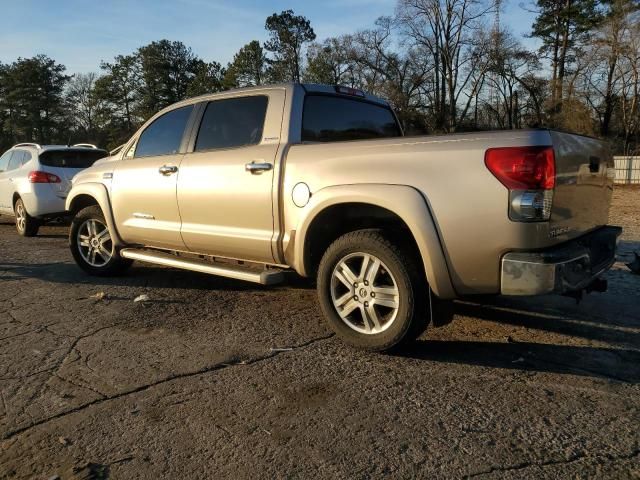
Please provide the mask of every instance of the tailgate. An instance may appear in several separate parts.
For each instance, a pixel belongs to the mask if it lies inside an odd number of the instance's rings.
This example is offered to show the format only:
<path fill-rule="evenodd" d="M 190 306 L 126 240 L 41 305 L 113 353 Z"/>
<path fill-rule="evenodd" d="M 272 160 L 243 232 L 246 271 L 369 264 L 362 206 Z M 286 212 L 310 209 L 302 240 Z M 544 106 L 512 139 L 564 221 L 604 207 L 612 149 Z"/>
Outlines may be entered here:
<path fill-rule="evenodd" d="M 56 175 L 62 180 L 58 183 L 50 183 L 51 187 L 58 196 L 65 199 L 71 187 L 71 182 L 73 177 L 82 170 L 91 166 L 99 159 L 109 155 L 105 150 L 94 148 L 83 148 L 55 148 L 46 150 L 40 154 L 39 159 L 40 165 L 42 170 Z"/>
<path fill-rule="evenodd" d="M 556 166 L 556 184 L 550 221 L 550 235 L 555 237 L 574 238 L 596 228 L 607 224 L 613 186 L 614 170 L 613 158 L 606 143 L 594 138 L 572 134 L 550 131 L 555 154 Z"/>

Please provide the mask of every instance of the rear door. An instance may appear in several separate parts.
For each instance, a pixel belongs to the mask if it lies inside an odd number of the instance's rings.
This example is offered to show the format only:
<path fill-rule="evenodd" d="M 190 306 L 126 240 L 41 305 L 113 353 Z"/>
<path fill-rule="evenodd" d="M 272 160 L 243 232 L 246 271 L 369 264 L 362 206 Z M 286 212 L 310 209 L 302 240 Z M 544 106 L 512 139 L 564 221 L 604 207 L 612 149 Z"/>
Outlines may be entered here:
<path fill-rule="evenodd" d="M 218 99 L 207 103 L 194 141 L 193 152 L 186 154 L 182 161 L 178 183 L 178 203 L 182 220 L 182 236 L 186 245 L 191 251 L 219 256 L 270 263 L 274 261 L 271 243 L 274 227 L 273 197 L 274 169 L 279 143 L 285 96 L 285 90 L 270 90 L 266 93 Z"/>
<path fill-rule="evenodd" d="M 12 213 L 12 207 L 11 203 L 13 194 L 13 190 L 8 170 L 9 162 L 12 155 L 12 151 L 8 151 L 0 157 L 0 212 L 7 213 Z"/>
<path fill-rule="evenodd" d="M 607 225 L 615 172 L 613 158 L 606 143 L 594 138 L 572 134 L 550 131 L 556 162 L 556 184 L 550 221 L 550 234 L 555 237 L 565 239 L 573 238 L 600 226 Z"/>
<path fill-rule="evenodd" d="M 124 159 L 116 163 L 112 178 L 111 195 L 113 214 L 120 234 L 125 242 L 179 250 L 185 249 L 180 233 L 181 220 L 176 199 L 176 190 L 178 171 L 184 150 L 185 132 L 194 108 L 192 104 L 169 111 L 157 118 L 142 131 L 131 150 L 131 157 L 128 153 Z"/>

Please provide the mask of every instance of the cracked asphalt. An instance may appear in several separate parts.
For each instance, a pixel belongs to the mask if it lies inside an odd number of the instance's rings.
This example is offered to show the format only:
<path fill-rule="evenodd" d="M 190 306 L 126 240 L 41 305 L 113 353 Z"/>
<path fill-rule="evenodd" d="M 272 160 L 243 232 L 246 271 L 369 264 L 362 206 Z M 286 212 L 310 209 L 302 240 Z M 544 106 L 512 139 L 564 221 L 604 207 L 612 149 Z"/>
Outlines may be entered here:
<path fill-rule="evenodd" d="M 271 478 L 640 478 L 640 277 L 623 267 L 640 248 L 640 189 L 616 189 L 610 223 L 626 227 L 614 269 L 608 273 L 609 292 L 589 295 L 578 305 L 570 298 L 472 299 L 454 303 L 452 323 L 429 329 L 415 345 L 396 355 L 369 354 L 343 346 L 324 325 L 313 288 L 300 280 L 272 289 L 194 273 L 136 264 L 126 276 L 108 279 L 88 278 L 75 266 L 67 249 L 66 227 L 45 227 L 38 238 L 20 239 L 8 219 L 0 219 L 0 478 L 52 479 Z M 141 293 L 150 296 L 150 302 L 133 302 Z"/>

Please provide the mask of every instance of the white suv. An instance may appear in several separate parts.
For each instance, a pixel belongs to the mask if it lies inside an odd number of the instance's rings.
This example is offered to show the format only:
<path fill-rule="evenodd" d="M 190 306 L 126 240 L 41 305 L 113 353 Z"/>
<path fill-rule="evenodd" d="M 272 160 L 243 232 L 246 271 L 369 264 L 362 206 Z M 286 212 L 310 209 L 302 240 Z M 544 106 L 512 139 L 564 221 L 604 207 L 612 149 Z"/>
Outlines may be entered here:
<path fill-rule="evenodd" d="M 0 157 L 0 214 L 15 216 L 17 232 L 23 236 L 35 236 L 41 224 L 49 220 L 65 216 L 65 200 L 70 189 L 73 176 L 80 171 L 92 165 L 96 160 L 108 156 L 108 152 L 89 144 L 78 144 L 71 146 L 61 146 L 55 145 L 43 146 L 33 143 L 21 143 L 11 148 Z"/>

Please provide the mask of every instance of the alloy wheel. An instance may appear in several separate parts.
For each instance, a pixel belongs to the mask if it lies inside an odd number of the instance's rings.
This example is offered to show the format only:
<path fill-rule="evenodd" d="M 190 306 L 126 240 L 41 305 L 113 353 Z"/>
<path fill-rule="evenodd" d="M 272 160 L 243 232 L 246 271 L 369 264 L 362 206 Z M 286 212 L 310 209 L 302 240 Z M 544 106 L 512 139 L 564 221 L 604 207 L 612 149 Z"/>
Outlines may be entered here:
<path fill-rule="evenodd" d="M 16 224 L 17 228 L 20 232 L 24 232 L 26 228 L 27 219 L 27 215 L 24 206 L 20 200 L 16 205 Z"/>
<path fill-rule="evenodd" d="M 95 219 L 89 219 L 81 224 L 77 234 L 77 243 L 79 252 L 85 262 L 94 267 L 101 267 L 105 265 L 112 259 L 114 251 L 114 245 L 108 227 L 100 221 Z"/>
<path fill-rule="evenodd" d="M 367 334 L 377 334 L 389 328 L 398 314 L 399 304 L 399 288 L 394 276 L 383 262 L 375 256 L 367 253 L 357 252 L 343 257 L 336 265 L 332 273 L 330 289 L 332 302 L 338 314 L 345 324 L 357 332 Z"/>

